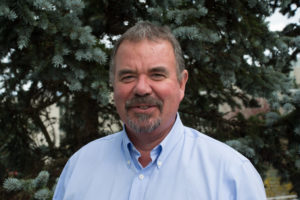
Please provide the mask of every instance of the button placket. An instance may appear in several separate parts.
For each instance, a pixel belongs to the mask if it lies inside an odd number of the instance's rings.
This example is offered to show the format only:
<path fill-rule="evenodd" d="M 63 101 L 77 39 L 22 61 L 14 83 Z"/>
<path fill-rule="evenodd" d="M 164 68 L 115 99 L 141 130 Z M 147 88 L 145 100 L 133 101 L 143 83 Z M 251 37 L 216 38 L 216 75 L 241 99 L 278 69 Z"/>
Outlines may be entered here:
<path fill-rule="evenodd" d="M 162 163 L 160 160 L 157 162 L 158 167 L 161 167 Z"/>
<path fill-rule="evenodd" d="M 144 179 L 144 175 L 143 174 L 139 174 L 139 176 L 138 176 L 140 180 L 143 180 Z"/>

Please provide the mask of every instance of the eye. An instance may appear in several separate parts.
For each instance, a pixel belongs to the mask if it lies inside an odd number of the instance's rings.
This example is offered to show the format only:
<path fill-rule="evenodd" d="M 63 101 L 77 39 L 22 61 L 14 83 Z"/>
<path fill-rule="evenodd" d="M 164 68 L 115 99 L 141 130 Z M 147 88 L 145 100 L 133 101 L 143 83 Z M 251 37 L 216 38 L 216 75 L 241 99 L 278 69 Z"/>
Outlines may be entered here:
<path fill-rule="evenodd" d="M 161 73 L 153 73 L 152 75 L 151 73 L 151 78 L 154 80 L 162 80 L 166 77 L 165 74 Z"/>
<path fill-rule="evenodd" d="M 134 80 L 135 78 L 135 76 L 131 75 L 126 75 L 124 76 L 123 76 L 119 79 L 123 82 L 128 83 Z"/>

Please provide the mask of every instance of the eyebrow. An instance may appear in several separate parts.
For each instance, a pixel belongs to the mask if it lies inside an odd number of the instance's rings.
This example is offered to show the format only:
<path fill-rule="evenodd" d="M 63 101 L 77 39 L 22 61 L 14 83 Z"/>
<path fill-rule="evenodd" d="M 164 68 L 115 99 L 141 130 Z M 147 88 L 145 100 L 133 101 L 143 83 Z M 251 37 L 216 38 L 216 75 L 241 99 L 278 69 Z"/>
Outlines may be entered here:
<path fill-rule="evenodd" d="M 135 73 L 135 71 L 130 69 L 123 69 L 118 72 L 118 77 L 121 77 L 126 74 L 131 74 Z"/>
<path fill-rule="evenodd" d="M 150 73 L 159 72 L 163 73 L 167 75 L 169 74 L 169 73 L 166 68 L 162 66 L 158 66 L 158 67 L 151 68 L 149 71 Z"/>
<path fill-rule="evenodd" d="M 159 67 L 154 67 L 149 70 L 148 73 L 153 73 L 158 72 L 163 73 L 167 75 L 169 75 L 169 73 L 166 68 L 162 66 L 157 66 Z M 118 72 L 118 77 L 121 77 L 127 74 L 135 74 L 136 72 L 135 70 L 127 69 L 123 69 Z"/>

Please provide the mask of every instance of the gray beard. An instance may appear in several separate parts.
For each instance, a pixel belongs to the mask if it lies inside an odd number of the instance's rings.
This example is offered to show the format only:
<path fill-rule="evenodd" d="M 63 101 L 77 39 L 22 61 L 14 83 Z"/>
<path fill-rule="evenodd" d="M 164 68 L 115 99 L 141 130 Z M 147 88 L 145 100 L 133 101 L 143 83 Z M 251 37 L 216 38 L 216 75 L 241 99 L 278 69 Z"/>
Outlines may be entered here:
<path fill-rule="evenodd" d="M 161 118 L 159 118 L 151 120 L 151 115 L 145 114 L 135 114 L 135 115 L 134 119 L 130 118 L 127 114 L 128 120 L 128 124 L 127 124 L 134 132 L 139 134 L 142 133 L 149 133 L 155 130 L 161 123 Z M 141 123 L 145 125 L 142 126 L 140 125 Z"/>

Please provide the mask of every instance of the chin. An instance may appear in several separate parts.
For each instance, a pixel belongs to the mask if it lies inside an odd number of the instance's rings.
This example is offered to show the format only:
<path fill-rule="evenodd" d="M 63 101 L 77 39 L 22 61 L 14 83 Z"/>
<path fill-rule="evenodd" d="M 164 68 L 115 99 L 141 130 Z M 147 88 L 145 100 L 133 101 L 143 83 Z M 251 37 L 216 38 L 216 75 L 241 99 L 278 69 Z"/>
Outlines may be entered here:
<path fill-rule="evenodd" d="M 143 119 L 143 121 L 139 121 L 142 119 L 128 119 L 126 124 L 133 132 L 138 133 L 150 133 L 152 132 L 159 127 L 161 123 L 161 119 L 159 118 L 154 119 L 150 119 L 148 118 L 147 120 Z"/>

